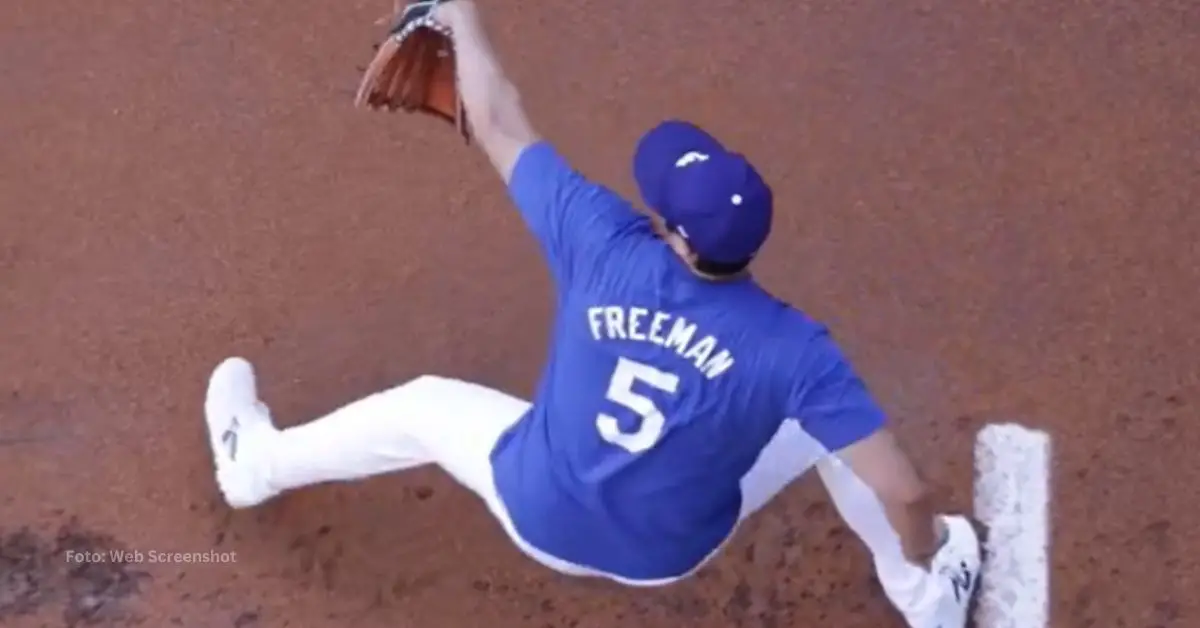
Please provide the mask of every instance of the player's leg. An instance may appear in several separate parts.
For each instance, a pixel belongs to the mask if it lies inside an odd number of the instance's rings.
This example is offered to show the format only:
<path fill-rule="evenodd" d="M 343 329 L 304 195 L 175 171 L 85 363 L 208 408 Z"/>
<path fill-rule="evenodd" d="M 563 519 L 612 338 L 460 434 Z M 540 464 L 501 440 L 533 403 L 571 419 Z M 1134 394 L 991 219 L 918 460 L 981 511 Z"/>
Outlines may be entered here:
<path fill-rule="evenodd" d="M 513 542 L 530 558 L 555 571 L 572 576 L 600 576 L 604 575 L 545 554 L 520 537 L 496 490 L 489 456 L 503 433 L 525 415 L 530 403 L 474 383 L 425 375 L 397 387 L 363 398 L 310 422 L 280 431 L 273 425 L 266 406 L 258 399 L 252 366 L 240 358 L 230 358 L 217 367 L 210 380 L 206 405 L 206 416 L 216 465 L 218 483 L 229 505 L 238 509 L 255 505 L 288 490 L 328 482 L 353 480 L 435 463 L 482 499 Z"/>
<path fill-rule="evenodd" d="M 250 507 L 288 490 L 321 483 L 353 480 L 435 463 L 487 501 L 495 496 L 489 454 L 502 433 L 524 415 L 529 403 L 482 386 L 446 378 L 423 376 L 396 387 L 361 399 L 316 420 L 279 431 L 273 424 L 267 408 L 258 398 L 252 366 L 238 357 L 224 361 L 212 374 L 206 402 L 206 416 L 215 459 L 218 484 L 231 507 Z"/>
<path fill-rule="evenodd" d="M 962 628 L 966 623 L 968 603 L 976 588 L 980 562 L 979 541 L 971 524 L 963 517 L 935 517 L 931 509 L 912 518 L 928 530 L 947 533 L 943 541 L 925 567 L 907 558 L 901 538 L 887 511 L 905 508 L 924 500 L 928 494 L 906 458 L 885 429 L 870 430 L 834 455 L 794 421 L 786 421 L 742 481 L 743 501 L 742 520 L 754 514 L 794 480 L 816 466 L 841 517 L 871 551 L 877 575 L 889 598 L 912 628 Z M 926 510 L 918 505 L 914 511 Z"/>
<path fill-rule="evenodd" d="M 970 604 L 977 589 L 982 558 L 979 538 L 971 522 L 964 516 L 935 516 L 930 492 L 907 455 L 901 450 L 889 430 L 881 429 L 818 462 L 818 471 L 840 514 L 871 551 L 879 580 L 888 597 L 913 628 L 963 628 L 967 623 Z M 926 551 L 915 553 L 911 548 L 918 543 L 904 537 L 925 536 L 930 527 L 934 529 L 935 543 Z"/>

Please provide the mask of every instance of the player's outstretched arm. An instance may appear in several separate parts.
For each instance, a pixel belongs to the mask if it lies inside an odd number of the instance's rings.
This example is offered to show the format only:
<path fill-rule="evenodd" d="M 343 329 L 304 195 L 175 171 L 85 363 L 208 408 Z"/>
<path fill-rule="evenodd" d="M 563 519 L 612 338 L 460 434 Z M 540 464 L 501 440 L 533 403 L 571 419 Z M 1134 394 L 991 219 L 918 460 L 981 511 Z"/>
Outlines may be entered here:
<path fill-rule="evenodd" d="M 827 334 L 815 338 L 806 348 L 806 375 L 798 378 L 792 415 L 800 417 L 802 428 L 831 453 L 817 464 L 818 471 L 842 517 L 871 548 L 876 558 L 885 555 L 914 564 L 927 565 L 939 548 L 943 526 L 930 491 L 911 459 L 888 428 L 886 415 L 833 338 Z"/>
<path fill-rule="evenodd" d="M 887 520 L 899 538 L 905 558 L 914 564 L 926 567 L 939 548 L 944 533 L 941 529 L 933 496 L 915 465 L 888 429 L 882 427 L 869 436 L 842 449 L 818 465 L 818 470 L 843 516 L 856 507 L 843 503 L 857 498 L 855 484 L 861 482 L 882 505 Z"/>
<path fill-rule="evenodd" d="M 518 90 L 505 74 L 497 59 L 483 26 L 476 3 L 472 0 L 450 0 L 436 7 L 435 18 L 450 28 L 454 42 L 457 66 L 458 87 L 474 141 L 481 147 L 506 184 L 510 179 L 517 160 L 524 149 L 540 139 L 530 123 L 524 110 Z"/>

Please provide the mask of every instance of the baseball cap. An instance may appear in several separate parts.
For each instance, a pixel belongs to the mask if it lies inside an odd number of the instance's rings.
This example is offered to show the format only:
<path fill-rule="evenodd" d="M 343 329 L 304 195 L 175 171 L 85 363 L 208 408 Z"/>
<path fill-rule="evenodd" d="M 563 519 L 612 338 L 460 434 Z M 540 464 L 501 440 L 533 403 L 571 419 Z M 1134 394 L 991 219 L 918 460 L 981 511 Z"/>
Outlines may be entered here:
<path fill-rule="evenodd" d="M 633 174 L 646 205 L 662 217 L 669 227 L 685 239 L 699 258 L 717 263 L 740 263 L 753 258 L 769 236 L 773 212 L 773 192 L 745 156 L 728 150 L 711 135 L 692 123 L 668 119 L 644 134 L 637 143 L 633 163 Z"/>

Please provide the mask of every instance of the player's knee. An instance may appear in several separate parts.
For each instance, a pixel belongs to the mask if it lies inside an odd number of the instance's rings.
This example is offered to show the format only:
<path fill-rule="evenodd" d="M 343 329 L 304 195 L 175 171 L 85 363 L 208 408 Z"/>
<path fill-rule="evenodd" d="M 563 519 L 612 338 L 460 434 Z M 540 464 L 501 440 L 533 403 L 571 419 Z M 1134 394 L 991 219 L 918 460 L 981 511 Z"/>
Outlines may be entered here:
<path fill-rule="evenodd" d="M 434 394 L 445 391 L 452 387 L 453 380 L 445 377 L 429 374 L 425 374 L 415 378 L 403 385 L 404 390 L 419 392 L 423 394 Z"/>
<path fill-rule="evenodd" d="M 404 386 L 410 386 L 416 388 L 432 388 L 444 386 L 446 382 L 453 381 L 448 378 L 430 374 L 423 374 L 407 382 Z"/>
<path fill-rule="evenodd" d="M 409 405 L 431 406 L 445 400 L 452 394 L 453 380 L 443 377 L 432 375 L 421 375 L 393 389 L 387 393 L 404 399 Z"/>

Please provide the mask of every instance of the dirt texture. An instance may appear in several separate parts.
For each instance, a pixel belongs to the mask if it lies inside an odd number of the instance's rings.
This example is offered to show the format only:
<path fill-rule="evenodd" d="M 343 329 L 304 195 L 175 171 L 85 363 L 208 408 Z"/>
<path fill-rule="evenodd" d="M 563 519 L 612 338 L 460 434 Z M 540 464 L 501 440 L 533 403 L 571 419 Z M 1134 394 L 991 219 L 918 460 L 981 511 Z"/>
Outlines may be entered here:
<path fill-rule="evenodd" d="M 799 484 L 743 530 L 725 555 L 691 582 L 660 590 L 632 591 L 558 577 L 522 558 L 472 496 L 433 469 L 299 491 L 257 509 L 232 513 L 218 502 L 200 413 L 206 377 L 221 358 L 240 353 L 257 363 L 265 396 L 282 425 L 296 424 L 420 373 L 449 374 L 527 396 L 541 365 L 550 313 L 549 282 L 534 245 L 485 160 L 440 121 L 352 110 L 351 95 L 388 1 L 6 1 L 0 8 L 0 620 L 3 626 L 378 627 L 873 627 L 898 625 L 869 576 L 868 561 L 811 481 Z M 832 325 L 916 452 L 958 508 L 971 504 L 972 437 L 989 421 L 1016 421 L 1047 430 L 1054 437 L 1053 626 L 1065 628 L 1162 628 L 1200 625 L 1200 436 L 1192 428 L 1200 402 L 1200 246 L 1200 4 L 1186 0 L 980 1 L 608 2 L 487 2 L 497 44 L 540 128 L 589 175 L 632 195 L 629 159 L 637 135 L 662 117 L 690 117 L 751 156 L 777 188 L 778 224 L 758 271 L 763 283 Z"/>

